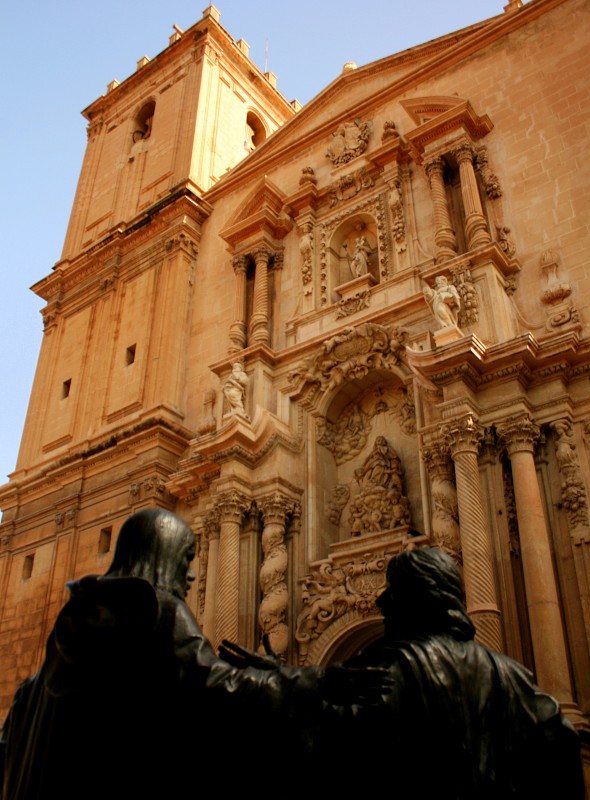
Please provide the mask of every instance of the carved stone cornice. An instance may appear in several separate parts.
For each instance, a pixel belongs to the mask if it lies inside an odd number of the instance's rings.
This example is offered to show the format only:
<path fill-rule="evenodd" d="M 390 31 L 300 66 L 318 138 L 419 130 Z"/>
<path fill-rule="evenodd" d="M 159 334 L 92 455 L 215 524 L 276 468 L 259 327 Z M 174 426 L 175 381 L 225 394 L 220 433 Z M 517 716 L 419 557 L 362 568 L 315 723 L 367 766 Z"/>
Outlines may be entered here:
<path fill-rule="evenodd" d="M 445 101 L 440 104 L 440 113 L 423 116 L 424 122 L 405 134 L 414 160 L 420 165 L 426 149 L 434 150 L 438 142 L 444 143 L 449 135 L 454 132 L 465 135 L 471 140 L 476 140 L 483 137 L 492 130 L 493 125 L 488 115 L 479 116 L 475 112 L 469 101 L 451 97 L 447 98 L 430 98 L 434 101 L 439 100 Z M 410 108 L 418 108 L 421 99 L 416 99 L 411 101 L 402 101 L 402 105 L 411 113 Z M 425 97 L 422 106 L 430 99 Z"/>
<path fill-rule="evenodd" d="M 516 452 L 523 451 L 533 453 L 540 434 L 540 428 L 535 424 L 527 413 L 520 413 L 509 418 L 503 423 L 496 425 L 496 430 L 500 444 L 504 446 L 510 456 Z"/>
<path fill-rule="evenodd" d="M 459 453 L 468 452 L 477 454 L 485 433 L 484 427 L 480 425 L 476 418 L 473 414 L 469 413 L 457 419 L 445 424 L 440 427 L 440 432 L 445 442 L 448 446 L 452 456 L 454 459 Z"/>

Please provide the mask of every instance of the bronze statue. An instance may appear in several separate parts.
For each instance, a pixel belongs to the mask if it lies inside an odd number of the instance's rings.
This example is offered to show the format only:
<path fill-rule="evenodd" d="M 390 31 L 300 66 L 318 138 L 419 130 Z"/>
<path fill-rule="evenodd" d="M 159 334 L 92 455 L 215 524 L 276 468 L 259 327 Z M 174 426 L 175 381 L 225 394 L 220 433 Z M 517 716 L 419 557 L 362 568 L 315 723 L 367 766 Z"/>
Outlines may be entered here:
<path fill-rule="evenodd" d="M 328 739 L 328 753 L 322 753 L 322 759 L 334 757 L 344 746 L 355 750 L 355 763 L 384 766 L 393 797 L 446 800 L 504 800 L 508 798 L 564 798 L 582 800 L 584 793 L 578 737 L 571 723 L 561 716 L 557 701 L 534 685 L 530 671 L 505 655 L 492 651 L 474 641 L 474 627 L 465 608 L 461 576 L 451 557 L 439 550 L 429 548 L 399 553 L 387 566 L 387 587 L 377 601 L 384 617 L 384 637 L 368 648 L 363 655 L 348 663 L 358 666 L 379 666 L 388 669 L 393 681 L 393 690 L 381 708 L 361 709 L 345 727 L 339 715 Z M 342 787 L 351 797 L 368 786 L 367 772 L 347 774 Z"/>
<path fill-rule="evenodd" d="M 20 685 L 0 738 L 0 763 L 3 767 L 2 800 L 36 800 L 72 796 L 118 800 L 125 798 L 181 798 L 201 790 L 203 766 L 226 760 L 228 768 L 241 784 L 256 762 L 268 758 L 267 780 L 289 769 L 288 759 L 304 761 L 313 742 L 314 729 L 326 703 L 380 698 L 389 680 L 381 670 L 353 680 L 343 671 L 279 666 L 272 658 L 259 657 L 228 644 L 222 651 L 242 669 L 217 656 L 183 600 L 194 577 L 190 566 L 195 554 L 195 537 L 187 525 L 168 511 L 149 509 L 133 515 L 121 528 L 112 564 L 104 576 L 89 576 L 68 584 L 70 599 L 60 613 L 47 643 L 45 662 L 37 674 Z M 276 798 L 294 796 L 294 783 L 288 780 L 286 789 L 274 791 Z"/>

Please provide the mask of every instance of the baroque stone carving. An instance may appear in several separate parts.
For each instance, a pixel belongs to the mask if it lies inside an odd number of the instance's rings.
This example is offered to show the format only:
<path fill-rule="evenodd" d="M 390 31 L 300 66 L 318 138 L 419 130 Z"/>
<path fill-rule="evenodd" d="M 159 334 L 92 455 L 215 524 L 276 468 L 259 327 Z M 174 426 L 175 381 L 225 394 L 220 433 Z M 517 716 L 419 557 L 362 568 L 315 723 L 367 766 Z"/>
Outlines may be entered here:
<path fill-rule="evenodd" d="M 390 138 L 399 136 L 395 123 L 394 121 L 386 120 L 383 125 L 382 140 L 383 142 Z"/>
<path fill-rule="evenodd" d="M 319 567 L 303 579 L 303 600 L 304 608 L 297 620 L 295 636 L 301 647 L 300 657 L 304 660 L 307 647 L 310 641 L 319 637 L 335 620 L 353 609 L 364 616 L 375 611 L 375 600 L 385 586 L 385 569 L 389 557 L 384 554 L 368 554 L 356 560 L 335 568 L 329 561 L 321 563 Z"/>
<path fill-rule="evenodd" d="M 304 294 L 311 294 L 311 287 L 308 285 L 311 283 L 313 275 L 312 269 L 313 265 L 314 239 L 313 234 L 313 226 L 311 222 L 305 222 L 301 228 L 301 236 L 299 244 L 299 248 L 301 259 L 301 268 L 302 280 L 304 287 Z"/>
<path fill-rule="evenodd" d="M 497 225 L 496 228 L 498 242 L 503 252 L 509 257 L 515 256 L 516 246 L 509 236 L 511 229 L 506 226 L 501 226 Z"/>
<path fill-rule="evenodd" d="M 326 156 L 331 160 L 334 165 L 340 165 L 348 162 L 365 151 L 368 143 L 370 132 L 370 123 L 357 118 L 352 122 L 345 123 L 339 126 L 337 130 L 332 134 L 333 138 L 326 152 Z"/>
<path fill-rule="evenodd" d="M 294 509 L 294 502 L 276 491 L 271 495 L 260 500 L 258 504 L 263 516 L 262 548 L 263 552 L 263 560 L 260 570 L 260 584 L 262 595 L 259 611 L 259 622 L 262 634 L 268 636 L 271 648 L 282 660 L 286 659 L 289 637 L 286 621 L 289 597 L 287 583 L 288 552 L 284 540 L 287 515 L 292 514 Z"/>
<path fill-rule="evenodd" d="M 453 269 L 452 273 L 453 283 L 459 294 L 460 298 L 460 307 L 458 311 L 457 323 L 460 328 L 477 322 L 479 318 L 479 302 L 477 293 L 472 278 L 470 266 L 470 261 Z"/>
<path fill-rule="evenodd" d="M 341 177 L 334 183 L 328 187 L 330 207 L 334 207 L 341 201 L 350 199 L 355 196 L 363 189 L 371 188 L 374 184 L 373 178 L 367 172 L 365 167 L 355 172 Z"/>
<path fill-rule="evenodd" d="M 223 385 L 223 392 L 230 409 L 226 412 L 225 416 L 229 416 L 236 415 L 248 419 L 245 409 L 245 401 L 246 391 L 249 379 L 244 370 L 243 364 L 239 362 L 235 362 L 232 367 L 232 371 L 229 377 L 225 381 Z"/>
<path fill-rule="evenodd" d="M 558 276 L 559 264 L 558 258 L 551 250 L 547 250 L 541 257 L 541 266 L 546 282 L 546 288 L 541 297 L 541 301 L 546 305 L 547 320 L 546 324 L 549 331 L 567 324 L 579 325 L 579 319 L 577 309 L 568 299 L 572 292 L 571 284 L 560 281 Z"/>
<path fill-rule="evenodd" d="M 350 460 L 360 452 L 366 443 L 371 428 L 370 417 L 353 400 L 338 417 L 337 421 L 333 423 L 328 420 L 318 419 L 317 423 L 320 434 L 317 441 L 329 449 L 338 465 Z"/>
<path fill-rule="evenodd" d="M 352 257 L 349 257 L 349 263 L 351 271 L 353 277 L 360 277 L 369 271 L 369 259 L 371 252 L 371 248 L 367 239 L 364 235 L 356 238 L 355 243 L 355 248 Z"/>
<path fill-rule="evenodd" d="M 448 446 L 442 442 L 434 442 L 423 450 L 422 455 L 431 478 L 431 495 L 434 510 L 431 521 L 431 532 L 433 544 L 446 552 L 460 563 L 461 559 L 461 546 L 457 494 L 453 479 L 453 470 Z"/>
<path fill-rule="evenodd" d="M 361 467 L 355 470 L 354 476 L 360 488 L 360 492 L 350 504 L 349 517 L 352 536 L 392 529 L 409 524 L 410 520 L 409 502 L 403 494 L 403 469 L 398 455 L 383 436 L 378 436 L 372 450 Z"/>
<path fill-rule="evenodd" d="M 502 191 L 498 177 L 494 174 L 489 166 L 488 159 L 487 149 L 483 147 L 476 152 L 475 163 L 475 167 L 480 176 L 487 195 L 490 199 L 495 199 L 502 196 Z"/>
<path fill-rule="evenodd" d="M 428 304 L 435 318 L 442 327 L 458 327 L 458 317 L 461 306 L 459 293 L 457 289 L 454 285 L 449 283 L 447 277 L 443 275 L 440 275 L 435 278 L 434 289 L 426 284 L 424 286 L 424 294 Z"/>
<path fill-rule="evenodd" d="M 358 325 L 346 327 L 338 334 L 325 341 L 318 353 L 306 359 L 295 369 L 289 373 L 289 380 L 292 385 L 307 383 L 318 384 L 321 391 L 329 391 L 348 381 L 364 377 L 372 369 L 390 369 L 405 360 L 405 347 L 408 337 L 407 331 L 394 326 L 386 327 L 373 323 L 362 323 Z"/>
<path fill-rule="evenodd" d="M 216 421 L 213 411 L 216 400 L 216 394 L 215 389 L 211 388 L 205 392 L 203 398 L 203 418 L 197 430 L 200 435 L 204 435 L 215 431 L 216 427 Z"/>
<path fill-rule="evenodd" d="M 389 204 L 392 216 L 392 231 L 393 237 L 396 243 L 396 251 L 399 253 L 406 251 L 406 235 L 404 214 L 403 197 L 401 189 L 401 181 L 397 177 L 391 184 L 389 199 Z"/>
<path fill-rule="evenodd" d="M 315 171 L 311 166 L 307 166 L 302 168 L 302 173 L 299 182 L 300 185 L 307 183 L 317 184 L 317 180 L 315 176 Z"/>
<path fill-rule="evenodd" d="M 340 299 L 337 303 L 336 318 L 338 319 L 355 313 L 370 306 L 370 289 L 363 289 L 348 297 Z"/>
<path fill-rule="evenodd" d="M 343 484 L 337 484 L 333 486 L 330 498 L 327 503 L 325 511 L 328 519 L 333 525 L 339 525 L 342 513 L 343 510 L 350 497 L 350 491 L 349 487 Z"/>
<path fill-rule="evenodd" d="M 590 523 L 588 508 L 588 499 L 581 473 L 580 465 L 574 441 L 572 425 L 567 418 L 550 423 L 550 427 L 555 436 L 555 454 L 561 478 L 561 500 L 567 513 L 569 526 L 572 533 L 577 529 L 582 528 L 587 530 Z"/>

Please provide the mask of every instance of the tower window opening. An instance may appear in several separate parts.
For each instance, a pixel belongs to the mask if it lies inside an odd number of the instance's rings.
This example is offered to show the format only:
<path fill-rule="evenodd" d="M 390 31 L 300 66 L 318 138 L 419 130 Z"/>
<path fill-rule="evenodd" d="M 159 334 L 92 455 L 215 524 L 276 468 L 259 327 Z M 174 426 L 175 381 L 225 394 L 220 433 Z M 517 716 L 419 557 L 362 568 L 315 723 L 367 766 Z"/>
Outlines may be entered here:
<path fill-rule="evenodd" d="M 252 112 L 248 112 L 246 121 L 245 144 L 245 150 L 252 151 L 263 142 L 264 142 L 267 136 L 266 130 L 262 121 L 257 115 Z"/>
<path fill-rule="evenodd" d="M 127 366 L 132 364 L 135 362 L 136 350 L 136 343 L 127 347 L 125 355 L 125 362 Z"/>
<path fill-rule="evenodd" d="M 22 577 L 23 580 L 28 580 L 31 578 L 33 569 L 35 555 L 33 552 L 32 554 L 26 555 L 23 560 Z"/>
<path fill-rule="evenodd" d="M 155 101 L 150 101 L 144 105 L 136 116 L 132 135 L 133 143 L 143 139 L 147 139 L 150 137 L 151 133 L 153 118 L 155 110 Z"/>
<path fill-rule="evenodd" d="M 97 552 L 101 555 L 107 554 L 110 550 L 111 546 L 112 532 L 112 527 L 109 526 L 102 529 L 99 534 L 98 547 Z"/>
<path fill-rule="evenodd" d="M 62 387 L 61 395 L 61 399 L 65 399 L 65 398 L 69 397 L 71 389 L 71 379 L 67 379 L 67 380 L 63 382 Z"/>

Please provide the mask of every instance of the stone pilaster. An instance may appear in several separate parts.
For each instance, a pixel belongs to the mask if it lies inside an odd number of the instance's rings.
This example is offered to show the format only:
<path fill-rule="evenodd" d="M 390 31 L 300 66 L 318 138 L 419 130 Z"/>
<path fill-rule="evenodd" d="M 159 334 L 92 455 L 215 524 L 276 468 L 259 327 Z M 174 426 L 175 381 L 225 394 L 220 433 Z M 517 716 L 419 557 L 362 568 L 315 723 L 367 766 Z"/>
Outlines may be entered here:
<path fill-rule="evenodd" d="M 474 151 L 470 144 L 464 142 L 453 150 L 453 154 L 459 166 L 461 190 L 465 215 L 465 234 L 469 250 L 491 242 L 491 238 L 483 212 L 477 185 L 477 180 L 473 163 L 475 155 Z"/>
<path fill-rule="evenodd" d="M 235 287 L 234 320 L 230 328 L 229 336 L 230 340 L 230 345 L 228 349 L 228 354 L 234 354 L 242 350 L 246 345 L 246 323 L 245 319 L 246 311 L 246 291 L 247 269 L 247 257 L 244 255 L 238 255 L 231 260 L 235 275 Z"/>
<path fill-rule="evenodd" d="M 483 505 L 478 464 L 478 451 L 485 432 L 472 415 L 468 414 L 444 426 L 442 432 L 449 447 L 455 466 L 455 471 L 466 598 L 468 611 L 476 627 L 478 640 L 497 651 L 502 649 L 503 641 L 494 575 L 494 569 L 491 544 L 488 532 Z"/>
<path fill-rule="evenodd" d="M 434 210 L 436 257 L 438 263 L 446 261 L 455 257 L 457 253 L 457 242 L 455 232 L 452 227 L 448 207 L 443 175 L 444 163 L 442 157 L 435 157 L 426 162 L 424 166 L 429 182 Z"/>
<path fill-rule="evenodd" d="M 236 642 L 238 638 L 239 598 L 239 566 L 240 532 L 243 515 L 249 507 L 249 501 L 244 495 L 234 490 L 218 496 L 216 505 L 219 515 L 220 527 L 215 612 L 215 645 L 218 647 L 223 638 Z"/>
<path fill-rule="evenodd" d="M 263 560 L 260 571 L 260 584 L 262 595 L 259 611 L 259 622 L 262 634 L 266 634 L 272 649 L 282 660 L 286 660 L 289 641 L 289 635 L 287 623 L 287 613 L 289 598 L 287 580 L 288 556 L 285 540 L 286 521 L 288 515 L 293 513 L 295 507 L 294 502 L 278 491 L 258 501 L 258 505 L 262 512 L 263 522 L 262 540 Z"/>
<path fill-rule="evenodd" d="M 268 269 L 272 252 L 265 246 L 261 246 L 252 252 L 256 267 L 255 275 L 253 311 L 250 326 L 250 344 L 269 344 L 270 340 L 269 325 L 269 302 Z"/>
<path fill-rule="evenodd" d="M 204 531 L 203 535 L 207 541 L 206 575 L 202 584 L 199 575 L 199 595 L 203 594 L 204 598 L 203 619 L 203 630 L 208 639 L 213 639 L 215 634 L 215 604 L 217 588 L 217 574 L 219 550 L 219 520 L 217 514 L 212 514 L 204 522 Z"/>
<path fill-rule="evenodd" d="M 513 417 L 497 427 L 498 439 L 506 447 L 511 463 L 520 541 L 520 547 L 537 680 L 540 686 L 566 705 L 572 703 L 572 695 L 567 657 L 555 575 L 553 568 L 550 542 L 544 514 L 534 458 L 534 448 L 540 432 L 538 426 L 524 413 Z"/>

